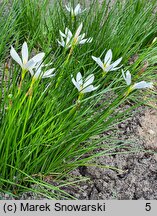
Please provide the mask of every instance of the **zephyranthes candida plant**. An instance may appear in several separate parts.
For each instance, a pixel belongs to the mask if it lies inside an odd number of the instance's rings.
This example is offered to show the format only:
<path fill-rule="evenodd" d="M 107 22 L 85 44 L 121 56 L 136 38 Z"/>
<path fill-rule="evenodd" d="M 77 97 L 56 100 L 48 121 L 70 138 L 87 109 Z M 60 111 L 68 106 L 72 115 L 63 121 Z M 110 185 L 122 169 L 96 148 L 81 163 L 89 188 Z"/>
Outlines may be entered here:
<path fill-rule="evenodd" d="M 79 5 L 78 3 L 74 9 L 73 7 L 70 3 L 67 5 L 65 5 L 66 9 L 71 15 L 72 19 L 73 19 L 78 15 L 84 12 L 85 10 L 86 12 L 86 9 L 82 10 L 81 7 L 80 3 Z"/>
<path fill-rule="evenodd" d="M 129 86 L 128 92 L 127 92 L 128 94 L 134 90 L 138 89 L 153 88 L 153 83 L 151 82 L 141 81 L 137 83 L 132 84 L 131 74 L 129 70 L 128 69 L 125 73 L 124 70 L 122 70 L 122 75 L 124 79 L 126 82 L 127 86 Z"/>
<path fill-rule="evenodd" d="M 92 42 L 92 38 L 89 38 L 85 39 L 84 36 L 85 38 L 85 33 L 81 34 L 80 35 L 83 25 L 82 23 L 81 23 L 73 36 L 72 32 L 67 28 L 65 29 L 65 33 L 61 32 L 63 31 L 59 31 L 60 33 L 61 41 L 58 40 L 58 43 L 63 47 L 68 48 L 72 47 L 73 49 L 76 45 L 80 44 L 81 45 L 86 43 L 90 43 Z"/>
<path fill-rule="evenodd" d="M 82 75 L 79 71 L 76 76 L 76 80 L 74 79 L 72 75 L 71 74 L 72 78 L 72 81 L 76 88 L 78 89 L 79 93 L 83 93 L 82 94 L 86 93 L 91 92 L 97 89 L 100 86 L 94 87 L 92 84 L 94 80 L 94 74 L 89 75 L 84 81 Z"/>
<path fill-rule="evenodd" d="M 21 52 L 22 54 L 22 59 L 20 58 L 18 54 L 12 46 L 11 49 L 10 53 L 13 59 L 21 66 L 22 70 L 22 74 L 20 88 L 21 88 L 22 81 L 27 71 L 29 71 L 33 78 L 33 80 L 40 78 L 47 78 L 55 76 L 54 72 L 55 68 L 50 69 L 44 72 L 42 70 L 46 65 L 43 64 L 43 59 L 45 55 L 46 54 L 42 52 L 33 57 L 29 60 L 28 59 L 28 47 L 26 42 L 23 43 Z M 58 43 L 68 48 L 73 47 L 73 48 L 78 44 L 83 44 L 87 42 L 91 42 L 91 38 L 87 39 L 83 39 L 85 35 L 86 34 L 80 35 L 80 33 L 82 29 L 82 22 L 81 24 L 78 28 L 73 38 L 71 31 L 70 30 L 66 28 L 65 33 L 67 34 L 64 34 L 60 31 L 62 42 L 57 41 L 59 42 Z M 94 87 L 92 84 L 94 80 L 94 74 L 89 75 L 84 81 L 80 72 L 77 73 L 76 80 L 75 80 L 72 74 L 72 81 L 75 86 L 81 94 L 88 92 L 90 92 L 95 90 L 99 87 Z M 120 58 L 113 63 L 111 63 L 112 59 L 112 53 L 111 49 L 109 50 L 108 50 L 106 54 L 103 63 L 100 59 L 93 56 L 92 57 L 103 70 L 103 77 L 107 72 L 117 70 L 122 67 L 121 66 L 117 67 L 118 65 L 122 60 L 122 58 Z M 136 89 L 146 88 L 150 88 L 154 87 L 152 82 L 148 83 L 144 81 L 139 82 L 132 85 L 131 84 L 131 75 L 129 71 L 126 71 L 126 75 L 122 69 L 122 74 L 124 79 L 126 83 L 130 87 L 128 91 L 130 92 Z M 64 42 L 63 38 L 65 38 L 67 42 Z"/>
<path fill-rule="evenodd" d="M 123 66 L 121 65 L 122 66 L 118 66 L 121 61 L 122 61 L 122 57 L 117 60 L 116 61 L 112 63 L 112 50 L 110 50 L 112 49 L 108 50 L 105 56 L 104 61 L 101 61 L 101 59 L 94 56 L 92 56 L 93 60 L 96 61 L 97 64 L 102 68 L 103 72 L 102 71 L 103 76 L 105 76 L 107 72 L 111 71 L 115 71 L 119 69 L 119 68 Z"/>
<path fill-rule="evenodd" d="M 19 86 L 19 91 L 20 91 L 22 84 L 23 79 L 24 81 L 25 74 L 26 74 L 28 70 L 32 76 L 31 91 L 32 91 L 33 84 L 36 79 L 41 78 L 47 78 L 52 77 L 54 76 L 53 71 L 56 69 L 54 68 L 50 69 L 44 72 L 43 72 L 42 68 L 49 65 L 43 65 L 43 60 L 45 55 L 46 54 L 42 52 L 36 55 L 29 60 L 28 59 L 28 46 L 26 42 L 24 42 L 22 46 L 21 55 L 22 53 L 22 60 L 20 57 L 13 47 L 12 45 L 10 52 L 12 58 L 20 65 L 22 69 L 21 80 Z"/>
<path fill-rule="evenodd" d="M 22 46 L 21 55 L 22 53 L 22 60 L 16 51 L 13 46 L 11 47 L 10 54 L 13 59 L 20 65 L 22 69 L 22 73 L 21 80 L 23 80 L 27 71 L 29 71 L 34 68 L 36 64 L 42 60 L 43 60 L 43 59 L 45 55 L 46 54 L 42 52 L 36 55 L 32 58 L 29 61 L 28 58 L 28 47 L 26 42 L 24 42 Z"/>

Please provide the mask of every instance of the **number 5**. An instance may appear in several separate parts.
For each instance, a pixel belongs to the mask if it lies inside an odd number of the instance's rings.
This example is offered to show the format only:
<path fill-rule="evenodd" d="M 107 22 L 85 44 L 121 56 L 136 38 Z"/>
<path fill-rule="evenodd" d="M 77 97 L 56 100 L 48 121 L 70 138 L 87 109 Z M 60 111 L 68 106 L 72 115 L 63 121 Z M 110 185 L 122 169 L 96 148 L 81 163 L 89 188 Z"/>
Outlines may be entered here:
<path fill-rule="evenodd" d="M 150 211 L 151 209 L 151 203 L 146 203 L 145 208 L 146 211 Z"/>

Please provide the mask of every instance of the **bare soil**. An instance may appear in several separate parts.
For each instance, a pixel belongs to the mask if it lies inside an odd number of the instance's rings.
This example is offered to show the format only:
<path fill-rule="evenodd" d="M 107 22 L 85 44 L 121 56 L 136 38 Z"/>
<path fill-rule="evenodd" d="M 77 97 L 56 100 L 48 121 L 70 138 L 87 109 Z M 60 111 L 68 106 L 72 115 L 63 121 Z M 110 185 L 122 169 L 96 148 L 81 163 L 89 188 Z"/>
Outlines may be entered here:
<path fill-rule="evenodd" d="M 75 186 L 65 188 L 66 191 L 78 199 L 95 200 L 107 199 L 130 200 L 144 199 L 146 200 L 157 199 L 157 132 L 157 111 L 149 108 L 144 111 L 141 107 L 141 110 L 137 116 L 137 114 L 125 122 L 121 123 L 118 127 L 119 127 L 119 134 L 125 139 L 134 138 L 137 149 L 141 148 L 141 152 L 128 154 L 125 155 L 126 149 L 122 149 L 120 154 L 114 154 L 110 156 L 103 156 L 97 159 L 96 163 L 102 165 L 115 167 L 123 171 L 112 170 L 96 167 L 81 167 L 72 173 L 76 176 L 88 177 L 91 180 L 84 182 L 80 183 L 79 187 Z M 153 151 L 150 154 L 149 150 Z"/>

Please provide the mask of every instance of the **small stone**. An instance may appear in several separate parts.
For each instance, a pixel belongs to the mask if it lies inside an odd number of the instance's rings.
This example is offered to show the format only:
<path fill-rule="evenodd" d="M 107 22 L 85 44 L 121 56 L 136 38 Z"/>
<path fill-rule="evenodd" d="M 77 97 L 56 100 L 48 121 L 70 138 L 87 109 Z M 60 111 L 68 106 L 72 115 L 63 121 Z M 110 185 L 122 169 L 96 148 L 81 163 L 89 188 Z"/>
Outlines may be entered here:
<path fill-rule="evenodd" d="M 154 131 L 150 129 L 149 128 L 148 133 L 151 135 L 155 135 L 155 131 Z"/>

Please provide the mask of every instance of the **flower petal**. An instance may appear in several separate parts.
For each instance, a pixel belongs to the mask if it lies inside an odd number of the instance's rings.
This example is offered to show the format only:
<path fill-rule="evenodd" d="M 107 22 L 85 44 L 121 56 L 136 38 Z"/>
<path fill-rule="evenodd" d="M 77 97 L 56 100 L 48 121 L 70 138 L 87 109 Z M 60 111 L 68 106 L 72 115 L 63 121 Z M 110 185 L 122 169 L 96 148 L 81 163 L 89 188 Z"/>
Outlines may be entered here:
<path fill-rule="evenodd" d="M 28 47 L 26 42 L 24 42 L 22 46 L 22 56 L 23 64 L 26 64 L 28 60 Z"/>
<path fill-rule="evenodd" d="M 33 75 L 34 77 L 34 72 L 32 68 L 29 70 L 29 71 L 32 77 Z"/>
<path fill-rule="evenodd" d="M 71 37 L 67 36 L 66 41 L 67 42 L 64 44 L 69 45 L 71 46 L 70 41 L 71 41 Z"/>
<path fill-rule="evenodd" d="M 80 41 L 85 37 L 85 33 L 84 33 L 79 36 L 78 37 L 78 41 Z"/>
<path fill-rule="evenodd" d="M 106 66 L 104 71 L 107 72 L 112 71 L 111 68 L 112 70 L 112 66 L 110 65 L 108 66 Z"/>
<path fill-rule="evenodd" d="M 79 34 L 80 35 L 83 25 L 82 23 L 81 23 L 76 31 L 75 36 L 74 34 L 74 38 L 78 38 Z"/>
<path fill-rule="evenodd" d="M 123 69 L 122 70 L 122 75 L 125 81 L 126 81 L 126 76 Z"/>
<path fill-rule="evenodd" d="M 55 69 L 56 68 L 51 68 L 53 69 L 50 69 L 45 72 L 44 73 L 42 77 L 42 78 L 46 78 L 55 76 L 55 74 L 52 74 Z"/>
<path fill-rule="evenodd" d="M 43 72 L 41 71 L 42 67 L 38 67 L 38 68 L 34 74 L 34 77 L 37 79 L 41 76 Z"/>
<path fill-rule="evenodd" d="M 113 50 L 109 49 L 106 54 L 104 60 L 104 64 L 110 65 L 112 60 L 112 51 Z"/>
<path fill-rule="evenodd" d="M 75 16 L 79 14 L 80 12 L 81 14 L 81 8 L 80 4 L 77 4 L 77 5 L 74 10 L 74 12 Z"/>
<path fill-rule="evenodd" d="M 62 39 L 62 41 L 57 40 L 58 44 L 62 46 L 63 47 L 65 47 L 65 43 Z"/>
<path fill-rule="evenodd" d="M 123 65 L 122 65 L 118 67 L 113 68 L 112 64 L 110 67 L 110 71 L 115 71 L 121 68 Z"/>
<path fill-rule="evenodd" d="M 79 42 L 79 44 L 90 43 L 91 43 L 93 39 L 91 38 L 86 38 L 88 39 L 84 39 Z"/>
<path fill-rule="evenodd" d="M 60 30 L 59 29 L 60 36 L 64 38 L 66 38 L 66 34 L 65 34 Z M 66 31 L 66 30 L 65 29 L 65 31 Z"/>
<path fill-rule="evenodd" d="M 11 47 L 10 54 L 13 59 L 22 67 L 23 67 L 23 65 L 21 59 L 16 51 L 13 47 L 12 45 Z"/>
<path fill-rule="evenodd" d="M 85 93 L 87 93 L 95 90 L 100 86 L 94 87 L 93 85 L 89 85 L 89 86 L 85 88 L 80 92 Z"/>
<path fill-rule="evenodd" d="M 71 39 L 72 37 L 72 33 L 67 27 L 66 30 L 67 28 L 66 36 Z"/>
<path fill-rule="evenodd" d="M 83 84 L 82 75 L 79 71 L 76 76 L 76 82 L 81 86 Z"/>
<path fill-rule="evenodd" d="M 151 82 L 142 81 L 137 83 L 136 82 L 133 86 L 133 89 L 137 89 L 148 88 L 153 88 L 153 83 Z"/>
<path fill-rule="evenodd" d="M 83 44 L 87 43 L 87 40 L 89 39 L 84 39 L 80 41 L 79 40 L 79 44 Z"/>
<path fill-rule="evenodd" d="M 73 77 L 72 76 L 72 81 L 74 85 L 78 90 L 79 92 L 80 90 L 81 89 L 79 84 L 77 83 Z"/>
<path fill-rule="evenodd" d="M 123 68 L 122 71 L 122 75 L 124 79 L 125 80 L 127 85 L 130 85 L 131 83 L 131 74 L 129 70 L 125 71 L 127 72 L 125 74 Z"/>
<path fill-rule="evenodd" d="M 131 74 L 129 70 L 127 70 L 126 73 L 126 81 L 127 85 L 130 85 L 131 83 Z"/>
<path fill-rule="evenodd" d="M 115 67 L 122 61 L 122 57 L 120 58 L 113 63 L 111 64 L 112 68 L 113 71 L 114 69 L 116 70 L 120 68 L 121 66 L 115 69 Z"/>
<path fill-rule="evenodd" d="M 94 79 L 94 74 L 92 74 L 88 76 L 85 80 L 84 85 L 83 83 L 83 88 L 87 87 L 88 86 L 93 83 Z"/>
<path fill-rule="evenodd" d="M 103 63 L 100 58 L 99 58 L 92 56 L 92 58 L 104 71 L 105 69 L 105 68 Z"/>
<path fill-rule="evenodd" d="M 36 63 L 37 63 L 43 60 L 43 59 L 45 55 L 46 54 L 42 52 L 38 54 L 33 57 L 32 60 Z"/>
<path fill-rule="evenodd" d="M 36 64 L 37 63 L 32 60 L 34 59 L 30 59 L 23 67 L 28 70 L 33 69 L 35 66 Z"/>
<path fill-rule="evenodd" d="M 67 6 L 66 4 L 65 7 L 69 13 L 71 11 L 69 5 Z"/>

